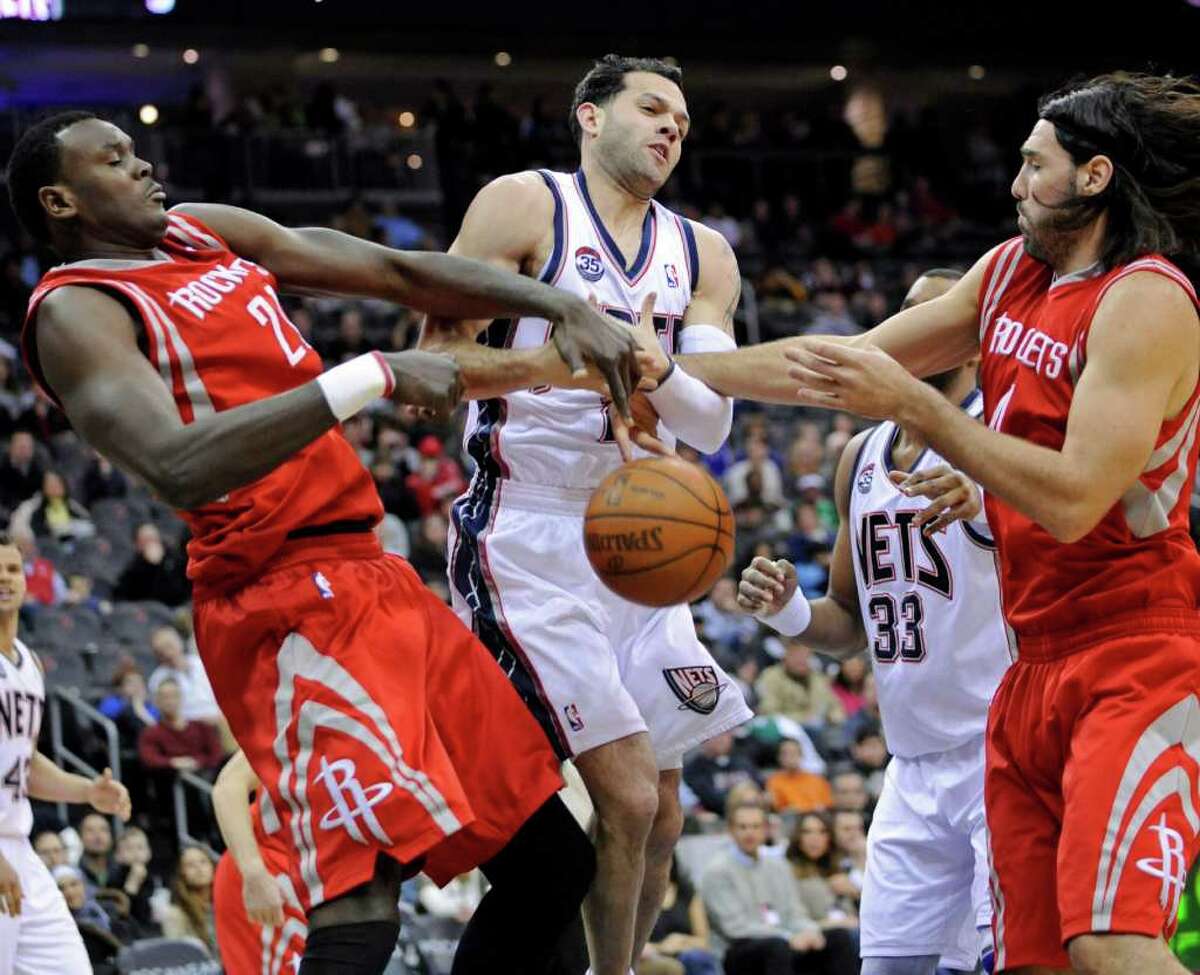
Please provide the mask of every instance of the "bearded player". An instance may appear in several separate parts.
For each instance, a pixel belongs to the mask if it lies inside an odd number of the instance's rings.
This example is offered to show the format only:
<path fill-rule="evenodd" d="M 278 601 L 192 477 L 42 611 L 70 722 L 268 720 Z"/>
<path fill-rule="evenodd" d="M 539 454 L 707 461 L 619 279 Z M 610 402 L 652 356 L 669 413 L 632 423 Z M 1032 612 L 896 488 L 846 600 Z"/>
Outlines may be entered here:
<path fill-rule="evenodd" d="M 991 834 L 997 968 L 1022 972 L 1183 973 L 1163 939 L 1173 928 L 1178 899 L 1200 842 L 1197 783 L 1200 744 L 1200 558 L 1188 534 L 1188 506 L 1200 445 L 1200 323 L 1193 285 L 1164 255 L 1200 244 L 1200 88 L 1186 80 L 1110 73 L 1044 97 L 1012 187 L 1021 235 L 989 252 L 943 297 L 900 313 L 853 343 L 796 340 L 786 347 L 802 402 L 894 419 L 982 485 L 1000 555 L 1002 596 L 1019 655 L 998 691 L 989 719 L 986 803 Z M 724 392 L 775 397 L 784 389 L 777 345 L 688 367 Z M 943 371 L 981 353 L 986 426 L 975 423 L 911 376 Z"/>
<path fill-rule="evenodd" d="M 616 597 L 597 580 L 583 549 L 582 519 L 591 491 L 621 460 L 605 402 L 598 393 L 538 388 L 509 365 L 552 338 L 552 324 L 534 316 L 497 322 L 428 320 L 421 344 L 451 352 L 460 363 L 468 395 L 481 399 L 467 422 L 466 447 L 479 465 L 469 491 L 454 507 L 448 569 L 455 608 L 493 652 L 563 758 L 573 758 L 596 808 L 597 876 L 584 910 L 593 975 L 625 975 L 643 947 L 660 908 L 682 819 L 678 796 L 683 752 L 751 717 L 740 695 L 697 638 L 686 606 L 650 610 Z M 677 165 L 690 123 L 678 68 L 661 60 L 608 56 L 596 63 L 576 88 L 570 122 L 580 146 L 581 166 L 575 173 L 529 172 L 502 177 L 483 189 L 473 201 L 451 250 L 552 284 L 559 290 L 595 300 L 609 315 L 656 330 L 656 390 L 648 395 L 668 440 L 674 436 L 706 452 L 717 449 L 730 431 L 733 404 L 678 368 L 672 372 L 665 351 L 733 350 L 732 319 L 741 290 L 736 258 L 720 235 L 673 213 L 652 199 Z"/>
<path fill-rule="evenodd" d="M 871 824 L 860 916 L 862 975 L 933 975 L 938 966 L 970 971 L 991 953 L 989 874 L 984 803 L 984 738 L 989 704 L 1010 661 L 991 538 L 976 486 L 933 453 L 920 435 L 887 421 L 855 436 L 844 449 L 834 479 L 840 526 L 831 558 L 829 595 L 810 604 L 799 589 L 793 564 L 759 557 L 742 573 L 738 603 L 784 635 L 797 636 L 817 651 L 840 658 L 870 647 L 886 740 L 893 756 Z M 927 379 L 950 402 L 976 417 L 983 411 L 974 362 Z M 916 280 L 902 307 L 909 308 L 947 292 L 962 273 L 937 268 Z M 915 474 L 922 475 L 920 492 L 903 492 L 897 484 Z"/>
<path fill-rule="evenodd" d="M 424 353 L 367 354 L 323 373 L 319 358 L 282 312 L 277 288 L 392 299 L 443 315 L 548 314 L 564 332 L 569 369 L 550 345 L 519 361 L 533 383 L 568 382 L 587 354 L 605 372 L 613 396 L 622 396 L 632 364 L 627 335 L 579 298 L 460 258 L 394 251 L 325 229 L 290 230 L 245 209 L 197 204 L 164 211 L 164 194 L 122 130 L 84 112 L 44 120 L 23 134 L 8 164 L 9 197 L 26 228 L 68 262 L 46 273 L 32 296 L 21 342 L 29 371 L 89 444 L 133 472 L 182 512 L 192 534 L 189 555 L 198 646 L 222 711 L 271 800 L 293 852 L 293 885 L 309 922 L 304 975 L 383 971 L 397 938 L 397 892 L 402 878 L 421 869 L 442 883 L 478 863 L 495 883 L 460 942 L 455 972 L 525 971 L 549 954 L 591 880 L 593 856 L 588 840 L 554 794 L 561 782 L 554 753 L 493 660 L 403 560 L 384 556 L 371 529 L 383 514 L 371 478 L 336 425 L 382 396 L 444 412 L 459 401 L 459 371 L 450 358 Z"/>

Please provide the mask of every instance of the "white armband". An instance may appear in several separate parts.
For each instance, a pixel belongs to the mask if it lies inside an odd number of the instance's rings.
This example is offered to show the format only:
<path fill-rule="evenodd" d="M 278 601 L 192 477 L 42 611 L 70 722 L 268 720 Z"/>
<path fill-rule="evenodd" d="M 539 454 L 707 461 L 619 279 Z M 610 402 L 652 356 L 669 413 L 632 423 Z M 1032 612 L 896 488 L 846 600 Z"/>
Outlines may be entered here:
<path fill-rule="evenodd" d="M 704 453 L 712 453 L 719 449 L 729 434 L 732 426 L 733 400 L 722 396 L 673 362 L 657 389 L 647 395 L 663 423 L 674 436 Z M 680 332 L 679 352 L 686 354 L 735 350 L 737 345 L 729 335 L 717 327 L 708 325 L 689 325 Z"/>
<path fill-rule="evenodd" d="M 784 636 L 791 637 L 802 634 L 810 625 L 812 617 L 811 605 L 801 590 L 797 589 L 787 604 L 776 614 L 762 616 L 755 614 L 758 620 Z"/>
<path fill-rule="evenodd" d="M 334 367 L 318 376 L 317 380 L 333 415 L 341 422 L 354 415 L 375 399 L 389 395 L 395 390 L 395 378 L 391 368 L 379 352 L 374 351 L 356 357 Z"/>

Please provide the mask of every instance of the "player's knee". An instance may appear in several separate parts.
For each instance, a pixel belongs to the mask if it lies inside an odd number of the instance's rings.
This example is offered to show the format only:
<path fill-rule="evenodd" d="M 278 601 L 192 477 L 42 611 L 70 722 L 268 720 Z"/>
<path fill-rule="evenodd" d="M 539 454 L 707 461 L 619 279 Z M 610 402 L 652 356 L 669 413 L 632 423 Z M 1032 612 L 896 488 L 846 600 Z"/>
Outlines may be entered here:
<path fill-rule="evenodd" d="M 659 797 L 656 782 L 637 776 L 630 776 L 624 780 L 610 781 L 602 792 L 593 792 L 598 822 L 598 829 L 612 839 L 644 846 L 654 825 L 659 805 Z"/>
<path fill-rule="evenodd" d="M 677 793 L 669 794 L 660 789 L 657 808 L 647 846 L 647 856 L 653 859 L 665 860 L 670 858 L 683 829 L 684 817 Z"/>

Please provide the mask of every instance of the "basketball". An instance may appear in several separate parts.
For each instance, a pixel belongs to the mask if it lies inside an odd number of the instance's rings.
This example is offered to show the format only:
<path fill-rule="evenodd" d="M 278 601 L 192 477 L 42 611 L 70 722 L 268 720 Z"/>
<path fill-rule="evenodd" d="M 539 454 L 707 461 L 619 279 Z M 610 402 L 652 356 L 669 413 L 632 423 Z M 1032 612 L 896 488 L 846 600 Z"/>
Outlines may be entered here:
<path fill-rule="evenodd" d="M 734 548 L 734 522 L 726 495 L 705 470 L 676 458 L 655 458 L 633 461 L 610 474 L 596 489 L 589 503 L 584 522 L 584 543 L 592 568 L 609 589 L 632 602 L 654 608 L 689 603 L 706 593 L 729 566 Z"/>

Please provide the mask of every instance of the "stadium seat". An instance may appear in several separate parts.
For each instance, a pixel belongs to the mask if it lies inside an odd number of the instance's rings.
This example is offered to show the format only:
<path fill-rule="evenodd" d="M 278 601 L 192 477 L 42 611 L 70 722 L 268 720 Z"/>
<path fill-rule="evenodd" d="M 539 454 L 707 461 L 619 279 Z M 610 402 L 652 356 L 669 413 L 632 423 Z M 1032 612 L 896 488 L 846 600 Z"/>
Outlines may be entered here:
<path fill-rule="evenodd" d="M 45 681 L 51 687 L 86 689 L 91 683 L 91 677 L 85 661 L 81 654 L 67 650 L 49 651 L 39 650 L 39 657 L 45 669 Z"/>
<path fill-rule="evenodd" d="M 84 606 L 62 606 L 43 609 L 37 614 L 33 637 L 36 644 L 49 650 L 71 650 L 78 654 L 83 652 L 91 645 L 97 644 L 102 636 L 102 623 L 98 614 Z"/>
<path fill-rule="evenodd" d="M 201 941 L 191 938 L 156 938 L 138 941 L 124 948 L 117 956 L 117 969 L 120 975 L 159 975 L 167 971 L 187 972 L 187 975 L 220 975 L 223 971 L 219 962 L 213 960 Z"/>

